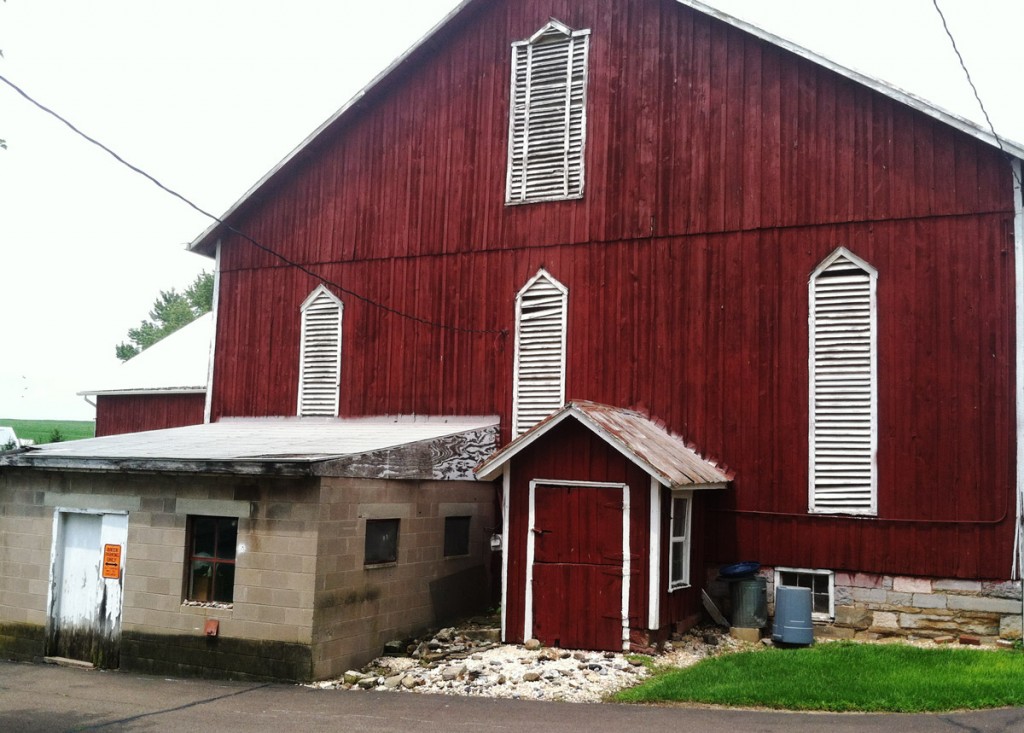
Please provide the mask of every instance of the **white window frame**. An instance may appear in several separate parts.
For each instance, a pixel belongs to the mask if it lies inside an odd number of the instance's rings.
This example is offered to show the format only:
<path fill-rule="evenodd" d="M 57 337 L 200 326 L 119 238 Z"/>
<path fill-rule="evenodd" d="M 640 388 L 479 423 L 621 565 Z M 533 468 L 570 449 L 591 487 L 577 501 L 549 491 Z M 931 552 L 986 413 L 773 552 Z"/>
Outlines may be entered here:
<path fill-rule="evenodd" d="M 585 180 L 586 102 L 590 30 L 573 30 L 553 18 L 529 38 L 512 44 L 506 204 L 511 205 L 582 198 Z M 564 115 L 563 119 L 543 114 L 552 110 L 551 95 L 545 98 L 542 91 L 564 84 Z M 558 66 L 561 62 L 560 55 L 565 55 L 565 77 L 558 80 Z M 564 54 L 556 53 L 560 44 L 565 46 Z M 561 154 L 560 164 L 555 163 Z"/>
<path fill-rule="evenodd" d="M 668 534 L 668 563 L 669 567 L 668 584 L 670 592 L 691 587 L 691 564 L 693 491 L 672 491 L 670 497 L 669 527 Z M 683 536 L 677 536 L 674 532 L 677 507 L 678 501 L 685 501 L 685 516 L 683 520 Z M 682 565 L 679 579 L 675 578 L 677 568 L 675 567 L 673 548 L 677 544 L 683 544 Z"/>
<path fill-rule="evenodd" d="M 808 425 L 808 504 L 810 513 L 877 516 L 877 451 L 878 437 L 877 270 L 844 247 L 839 247 L 816 267 L 808 281 L 808 388 L 809 392 Z M 819 360 L 830 352 L 819 353 L 818 338 L 836 338 L 835 327 L 828 325 L 828 318 L 837 319 L 834 305 L 830 316 L 824 316 L 818 298 L 817 281 L 824 273 L 834 266 L 862 270 L 867 279 L 868 363 L 866 369 L 858 367 L 867 381 L 868 405 L 865 423 L 863 408 L 844 407 L 841 396 L 833 392 L 829 396 L 836 404 L 827 406 L 819 394 Z M 824 475 L 830 463 L 834 471 L 851 473 L 866 465 L 869 472 L 866 490 L 855 481 L 844 487 L 842 480 L 848 477 Z M 838 333 L 851 341 L 864 339 L 851 329 L 850 333 Z M 848 353 L 857 348 L 858 344 L 849 343 L 844 345 Z M 834 424 L 826 427 L 825 422 L 830 420 Z"/>
<path fill-rule="evenodd" d="M 520 435 L 565 404 L 566 360 L 568 316 L 568 289 L 542 267 L 516 295 L 516 320 L 513 380 L 512 428 L 514 437 Z M 537 294 L 530 292 L 537 288 L 545 288 L 547 293 L 540 308 L 547 311 L 546 315 L 539 311 L 530 310 L 539 306 L 527 304 L 527 300 Z M 538 332 L 531 333 L 531 326 L 540 323 L 541 318 L 549 320 L 553 313 L 557 319 L 557 332 L 551 333 L 550 322 Z M 525 348 L 525 342 L 532 342 L 534 346 L 541 340 L 546 355 L 539 362 L 534 348 Z"/>
<path fill-rule="evenodd" d="M 835 574 L 833 570 L 783 567 L 776 567 L 774 573 L 774 587 L 777 595 L 778 587 L 782 584 L 781 579 L 782 573 L 792 573 L 817 576 L 827 576 L 828 582 L 828 613 L 813 611 L 813 587 L 812 591 L 812 619 L 820 621 L 832 621 L 835 617 Z"/>
<path fill-rule="evenodd" d="M 336 417 L 339 411 L 340 393 L 341 356 L 343 333 L 343 302 L 322 284 L 310 293 L 300 307 L 301 325 L 299 364 L 299 376 L 296 411 L 298 416 Z M 310 372 L 315 371 L 307 361 L 314 347 L 311 343 L 310 308 L 321 303 L 325 300 L 336 309 L 336 342 L 327 356 L 327 363 L 318 366 L 326 366 L 328 370 L 327 376 L 314 377 Z M 327 404 L 319 409 L 303 409 L 310 390 L 324 388 L 327 379 L 331 381 L 331 392 Z"/>

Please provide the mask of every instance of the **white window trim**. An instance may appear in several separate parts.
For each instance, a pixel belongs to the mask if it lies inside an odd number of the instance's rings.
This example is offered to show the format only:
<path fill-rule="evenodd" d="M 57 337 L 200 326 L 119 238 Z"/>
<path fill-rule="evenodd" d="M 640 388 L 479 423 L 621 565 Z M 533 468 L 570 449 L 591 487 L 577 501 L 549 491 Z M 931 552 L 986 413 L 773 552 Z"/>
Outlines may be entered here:
<path fill-rule="evenodd" d="M 589 70 L 589 30 L 574 30 L 556 20 L 552 19 L 526 40 L 514 42 L 512 48 L 506 189 L 506 205 L 526 204 L 547 201 L 582 199 L 585 186 L 585 161 L 587 118 L 587 93 Z M 580 148 L 578 161 L 570 161 L 568 140 L 571 136 L 572 120 L 572 105 L 566 105 L 564 129 L 565 143 L 565 168 L 563 172 L 563 193 L 547 195 L 529 195 L 527 178 L 529 171 L 528 165 L 530 120 L 528 112 L 533 69 L 532 60 L 535 46 L 543 37 L 553 33 L 563 34 L 570 43 L 567 73 L 567 91 L 571 97 L 575 85 L 580 93 Z M 519 62 L 527 64 L 525 97 L 527 110 L 522 113 L 522 118 L 516 115 L 517 75 Z M 574 43 L 583 43 L 583 64 L 582 77 L 577 81 L 572 76 L 573 47 Z M 521 183 L 518 191 L 514 191 L 513 160 L 521 158 Z M 515 133 L 517 121 L 523 123 L 523 151 L 517 156 Z M 579 190 L 569 190 L 571 165 L 578 165 Z"/>
<path fill-rule="evenodd" d="M 523 391 L 524 381 L 521 377 L 522 364 L 523 318 L 523 299 L 535 285 L 542 279 L 560 293 L 561 326 L 558 340 L 559 360 L 557 383 L 554 388 L 557 404 L 553 406 L 552 412 L 563 406 L 565 401 L 566 366 L 568 318 L 568 288 L 561 283 L 542 267 L 518 292 L 516 298 L 516 320 L 513 377 L 512 429 L 514 438 L 520 435 L 538 423 L 542 418 L 524 421 L 520 417 L 520 406 L 524 398 Z"/>
<path fill-rule="evenodd" d="M 669 565 L 668 586 L 670 592 L 691 587 L 691 564 L 693 491 L 683 491 L 673 490 L 670 496 L 669 509 L 668 555 Z M 686 504 L 683 533 L 683 538 L 677 538 L 673 533 L 673 529 L 677 499 L 686 499 Z M 672 548 L 677 542 L 681 542 L 684 546 L 682 576 L 678 581 L 673 580 L 675 573 Z"/>
<path fill-rule="evenodd" d="M 878 390 L 877 367 L 878 363 L 877 312 L 877 270 L 865 261 L 844 247 L 839 247 L 817 266 L 808 280 L 808 429 L 808 501 L 809 513 L 824 514 L 846 514 L 868 516 L 877 516 L 877 498 Z M 870 355 L 869 370 L 870 392 L 869 439 L 870 461 L 870 494 L 868 506 L 838 508 L 834 506 L 818 507 L 816 487 L 816 441 L 815 420 L 816 416 L 815 371 L 816 302 L 815 285 L 817 278 L 840 257 L 848 260 L 867 274 L 869 283 Z"/>
<path fill-rule="evenodd" d="M 342 301 L 325 286 L 321 284 L 310 293 L 300 306 L 301 331 L 300 340 L 299 369 L 299 378 L 297 394 L 296 413 L 299 416 L 309 415 L 314 416 L 337 416 L 340 404 L 340 391 L 341 357 L 343 334 L 343 315 L 344 307 Z M 338 384 L 333 394 L 333 402 L 331 414 L 326 415 L 320 412 L 304 413 L 303 408 L 303 400 L 306 389 L 305 374 L 305 368 L 308 333 L 307 335 L 308 320 L 306 316 L 307 309 L 324 294 L 336 305 L 338 312 L 338 346 L 334 356 L 333 370 Z"/>
<path fill-rule="evenodd" d="M 806 574 L 820 576 L 827 576 L 828 580 L 828 599 L 829 607 L 827 613 L 817 612 L 813 611 L 813 599 L 812 602 L 812 619 L 820 621 L 830 621 L 835 619 L 835 575 L 834 571 L 822 569 L 814 569 L 787 567 L 776 567 L 774 573 L 774 588 L 777 590 L 781 584 L 781 573 L 789 573 Z"/>

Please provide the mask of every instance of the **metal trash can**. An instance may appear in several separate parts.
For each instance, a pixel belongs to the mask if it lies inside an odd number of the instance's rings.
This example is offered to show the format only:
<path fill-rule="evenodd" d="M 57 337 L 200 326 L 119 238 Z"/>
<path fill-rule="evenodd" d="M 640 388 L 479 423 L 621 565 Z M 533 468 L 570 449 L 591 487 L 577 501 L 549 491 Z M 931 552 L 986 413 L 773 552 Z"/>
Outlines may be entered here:
<path fill-rule="evenodd" d="M 776 589 L 776 599 L 772 638 L 774 642 L 797 645 L 809 645 L 813 643 L 812 602 L 811 590 L 809 588 L 779 585 Z"/>
<path fill-rule="evenodd" d="M 755 576 L 731 581 L 730 588 L 732 607 L 732 626 L 742 628 L 754 628 L 759 629 L 767 626 L 767 582 L 765 578 Z"/>

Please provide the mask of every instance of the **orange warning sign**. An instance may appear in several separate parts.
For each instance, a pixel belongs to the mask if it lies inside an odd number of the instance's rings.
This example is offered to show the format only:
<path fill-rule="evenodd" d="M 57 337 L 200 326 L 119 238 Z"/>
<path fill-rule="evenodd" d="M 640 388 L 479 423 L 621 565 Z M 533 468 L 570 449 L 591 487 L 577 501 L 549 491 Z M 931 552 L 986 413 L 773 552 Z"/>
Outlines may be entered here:
<path fill-rule="evenodd" d="M 104 547 L 102 573 L 102 578 L 107 579 L 119 579 L 120 571 L 121 553 L 122 549 L 120 544 L 105 544 Z"/>

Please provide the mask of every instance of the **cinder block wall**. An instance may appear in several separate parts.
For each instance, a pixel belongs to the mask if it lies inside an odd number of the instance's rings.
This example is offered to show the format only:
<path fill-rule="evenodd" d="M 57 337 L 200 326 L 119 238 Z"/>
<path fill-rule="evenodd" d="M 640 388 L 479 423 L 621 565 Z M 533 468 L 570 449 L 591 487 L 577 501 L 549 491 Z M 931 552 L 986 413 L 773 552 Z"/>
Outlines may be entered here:
<path fill-rule="evenodd" d="M 7 470 L 0 474 L 0 611 L 0 653 L 12 658 L 32 658 L 44 655 L 48 592 L 55 515 L 61 508 L 128 512 L 128 532 L 124 560 L 120 667 L 147 672 L 260 679 L 310 679 L 318 515 L 318 481 L 152 474 L 78 473 Z M 196 514 L 240 517 L 233 605 L 185 603 L 187 516 Z M 207 618 L 219 621 L 219 636 L 210 639 L 204 632 Z"/>
<path fill-rule="evenodd" d="M 477 482 L 443 482 L 324 478 L 321 495 L 322 515 L 319 540 L 313 668 L 315 678 L 332 678 L 379 655 L 386 641 L 404 638 L 430 626 L 460 614 L 479 611 L 489 598 L 490 535 L 495 531 L 493 484 Z M 365 565 L 364 556 L 367 519 L 399 519 L 398 562 L 381 566 Z M 470 516 L 470 548 L 467 556 L 444 558 L 443 550 L 445 516 Z"/>
<path fill-rule="evenodd" d="M 42 656 L 44 652 L 47 597 L 53 517 L 53 510 L 43 505 L 46 492 L 61 488 L 57 477 L 12 470 L 0 473 L 0 656 L 16 659 L 29 659 Z"/>
<path fill-rule="evenodd" d="M 122 667 L 152 672 L 239 678 L 309 680 L 318 506 L 316 481 L 227 477 L 147 477 L 141 495 L 141 510 L 130 515 L 125 582 Z M 196 604 L 185 601 L 187 517 L 191 515 L 239 517 L 233 604 Z M 205 636 L 205 625 L 210 618 L 220 625 L 216 637 Z"/>

